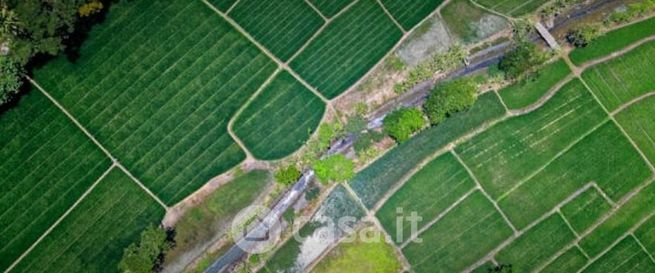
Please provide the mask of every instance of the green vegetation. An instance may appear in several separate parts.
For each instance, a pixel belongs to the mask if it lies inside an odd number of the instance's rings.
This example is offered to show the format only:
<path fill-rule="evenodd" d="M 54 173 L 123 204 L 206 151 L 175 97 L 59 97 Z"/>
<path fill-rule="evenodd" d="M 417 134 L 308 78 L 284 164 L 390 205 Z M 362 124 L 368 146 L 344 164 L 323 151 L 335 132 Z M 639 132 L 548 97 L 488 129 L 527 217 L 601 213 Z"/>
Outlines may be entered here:
<path fill-rule="evenodd" d="M 622 10 L 614 10 L 610 15 L 604 22 L 607 25 L 617 24 L 630 22 L 637 17 L 640 17 L 646 15 L 655 9 L 655 1 L 651 0 L 644 0 L 640 1 L 630 1 L 633 3 L 628 3 L 626 9 Z"/>
<path fill-rule="evenodd" d="M 9 58 L 0 55 L 0 71 L 4 72 L 0 76 L 0 105 L 2 105 L 10 100 L 13 96 L 17 94 L 22 84 L 22 77 L 24 76 L 24 72 L 22 68 L 17 64 L 12 62 Z"/>
<path fill-rule="evenodd" d="M 547 0 L 507 0 L 503 1 L 493 0 L 474 0 L 479 4 L 496 11 L 513 17 L 517 17 L 531 13 L 535 11 L 547 2 Z"/>
<path fill-rule="evenodd" d="M 328 98 L 334 98 L 351 86 L 379 61 L 395 44 L 401 38 L 402 33 L 374 0 L 363 0 L 356 3 L 344 13 L 333 21 L 294 59 L 290 65 L 294 70 L 310 84 L 315 87 Z"/>
<path fill-rule="evenodd" d="M 390 151 L 363 170 L 358 173 L 350 183 L 352 188 L 367 207 L 372 208 L 382 196 L 407 173 L 418 165 L 429 156 L 450 142 L 488 121 L 501 117 L 505 111 L 497 96 L 492 91 L 479 97 L 478 101 L 468 110 L 454 115 L 438 125 L 425 130 Z"/>
<path fill-rule="evenodd" d="M 409 239 L 411 235 L 410 221 L 403 221 L 401 226 L 397 226 L 397 217 L 402 216 L 405 220 L 414 212 L 424 220 L 418 223 L 420 228 L 442 212 L 476 185 L 463 167 L 451 153 L 447 153 L 433 160 L 411 177 L 380 209 L 376 214 L 382 225 L 397 243 L 402 243 Z M 401 214 L 396 210 L 402 209 Z"/>
<path fill-rule="evenodd" d="M 591 95 L 579 81 L 572 81 L 561 88 L 546 104 L 534 111 L 527 114 L 509 119 L 479 134 L 456 148 L 462 159 L 471 169 L 485 189 L 495 200 L 518 184 L 522 179 L 538 169 L 551 160 L 564 149 L 608 117 Z"/>
<path fill-rule="evenodd" d="M 246 147 L 256 158 L 266 160 L 273 160 L 282 158 L 294 152 L 303 145 L 321 121 L 325 108 L 323 101 L 299 82 L 290 74 L 285 71 L 275 77 L 271 83 L 238 115 L 234 123 L 234 133 L 242 140 Z"/>
<path fill-rule="evenodd" d="M 305 1 L 293 0 L 278 0 L 274 1 L 252 0 L 240 0 L 228 15 L 236 21 L 236 22 L 280 59 L 286 61 L 305 44 L 324 23 L 323 19 Z"/>
<path fill-rule="evenodd" d="M 168 240 L 166 231 L 151 225 L 142 232 L 139 243 L 131 243 L 124 251 L 119 266 L 122 272 L 139 273 L 150 273 L 154 271 L 154 269 L 160 268 L 165 253 L 173 246 L 173 242 Z"/>
<path fill-rule="evenodd" d="M 533 73 L 513 84 L 500 90 L 499 94 L 509 109 L 518 109 L 526 107 L 536 102 L 541 98 L 557 83 L 563 80 L 567 75 L 572 74 L 566 63 L 562 59 L 546 65 Z"/>
<path fill-rule="evenodd" d="M 599 58 L 626 47 L 631 44 L 645 38 L 655 34 L 655 18 L 651 18 L 646 20 L 623 27 L 606 33 L 598 38 L 591 44 L 586 47 L 576 49 L 570 53 L 570 57 L 573 62 L 578 65 L 591 60 Z"/>
<path fill-rule="evenodd" d="M 0 212 L 0 240 L 4 243 L 0 245 L 0 270 L 4 270 L 42 235 L 110 166 L 110 160 L 58 109 L 41 93 L 35 90 L 21 97 L 16 106 L 0 116 L 0 172 Z"/>
<path fill-rule="evenodd" d="M 549 57 L 548 53 L 544 52 L 534 43 L 526 41 L 520 41 L 515 49 L 504 55 L 499 64 L 499 68 L 504 74 L 507 79 L 514 80 L 527 73 L 531 73 L 533 72 L 547 61 Z"/>
<path fill-rule="evenodd" d="M 64 272 L 119 272 L 118 264 L 125 248 L 131 243 L 137 241 L 141 232 L 148 226 L 157 223 L 163 218 L 165 211 L 135 183 L 119 169 L 114 168 L 68 216 L 58 225 L 22 260 L 12 272 L 49 272 L 55 269 Z"/>
<path fill-rule="evenodd" d="M 341 243 L 335 248 L 330 251 L 316 266 L 312 272 L 319 273 L 396 273 L 402 268 L 394 249 L 390 245 L 385 242 L 383 234 L 377 230 L 369 227 L 354 233 L 359 236 L 350 241 Z M 372 242 L 369 238 L 380 238 Z M 367 238 L 361 238 L 365 233 Z M 363 239 L 369 239 L 364 241 Z"/>
<path fill-rule="evenodd" d="M 489 273 L 494 271 L 491 271 L 495 268 L 494 264 L 490 262 L 488 262 L 471 271 L 473 273 Z"/>
<path fill-rule="evenodd" d="M 566 38 L 568 42 L 572 45 L 576 47 L 586 47 L 590 43 L 601 35 L 601 26 L 598 24 L 586 24 L 581 26 L 580 26 L 573 29 L 568 32 Z"/>
<path fill-rule="evenodd" d="M 275 173 L 274 177 L 276 182 L 283 185 L 290 185 L 297 181 L 301 176 L 301 173 L 295 165 L 291 165 L 284 167 L 280 167 Z"/>
<path fill-rule="evenodd" d="M 226 12 L 229 8 L 233 6 L 233 4 L 237 2 L 237 0 L 208 0 L 209 4 L 210 3 L 218 9 L 223 12 Z"/>
<path fill-rule="evenodd" d="M 404 29 L 408 31 L 430 14 L 444 1 L 442 0 L 419 0 L 415 1 L 393 0 L 381 0 L 381 2 L 385 7 Z"/>
<path fill-rule="evenodd" d="M 476 82 L 471 78 L 462 78 L 437 85 L 430 93 L 426 101 L 423 106 L 425 112 L 431 124 L 436 125 L 455 113 L 466 110 L 474 104 L 477 99 L 478 93 L 478 87 Z"/>
<path fill-rule="evenodd" d="M 651 272 L 655 271 L 655 265 L 647 254 L 642 249 L 633 237 L 628 236 L 620 242 L 614 247 L 581 272 L 588 273 L 622 272 Z"/>
<path fill-rule="evenodd" d="M 319 181 L 325 184 L 332 182 L 344 182 L 350 180 L 355 174 L 354 170 L 355 166 L 353 161 L 347 158 L 342 154 L 336 154 L 327 157 L 324 159 L 318 160 L 315 164 L 314 162 L 313 168 Z"/>
<path fill-rule="evenodd" d="M 634 236 L 643 244 L 645 249 L 652 255 L 655 253 L 655 217 L 651 217 L 646 221 L 634 232 Z"/>
<path fill-rule="evenodd" d="M 352 0 L 309 0 L 323 15 L 329 18 L 335 15 L 348 5 L 354 1 Z"/>
<path fill-rule="evenodd" d="M 615 117 L 617 121 L 653 165 L 655 163 L 655 145 L 653 145 L 653 139 L 655 139 L 655 121 L 653 118 L 655 115 L 655 96 L 651 96 L 640 101 L 634 104 L 620 112 Z"/>
<path fill-rule="evenodd" d="M 491 14 L 476 6 L 469 0 L 452 0 L 445 5 L 441 10 L 441 14 L 448 29 L 460 39 L 463 43 L 474 43 L 485 39 L 508 26 L 507 22 L 504 18 Z"/>
<path fill-rule="evenodd" d="M 512 269 L 518 272 L 532 272 L 545 262 L 558 251 L 574 240 L 575 236 L 559 214 L 553 214 L 537 225 L 527 231 L 499 252 L 495 258 L 499 263 L 512 264 Z"/>
<path fill-rule="evenodd" d="M 422 111 L 416 108 L 401 108 L 390 113 L 384 118 L 383 125 L 385 133 L 389 134 L 393 138 L 400 143 L 407 141 L 411 136 L 422 129 L 427 125 Z"/>
<path fill-rule="evenodd" d="M 430 79 L 437 73 L 451 70 L 463 65 L 469 53 L 460 45 L 457 44 L 450 47 L 447 52 L 441 54 L 437 54 L 431 57 L 410 70 L 406 79 L 394 86 L 394 91 L 397 93 L 404 93 L 412 89 L 419 83 Z"/>
<path fill-rule="evenodd" d="M 416 272 L 459 272 L 483 257 L 501 242 L 511 236 L 512 231 L 492 204 L 482 193 L 476 191 L 432 226 L 420 235 L 422 243 L 412 242 L 404 248 L 403 252 Z"/>
<path fill-rule="evenodd" d="M 562 215 L 567 219 L 573 229 L 579 234 L 584 232 L 587 228 L 591 227 L 596 220 L 599 219 L 612 208 L 611 204 L 606 201 L 597 189 L 592 187 L 583 192 L 569 203 L 562 207 L 561 210 Z"/>
<path fill-rule="evenodd" d="M 546 273 L 576 272 L 580 269 L 587 263 L 587 259 L 578 247 L 573 247 L 558 257 L 552 262 L 550 263 L 542 270 L 539 272 Z"/>

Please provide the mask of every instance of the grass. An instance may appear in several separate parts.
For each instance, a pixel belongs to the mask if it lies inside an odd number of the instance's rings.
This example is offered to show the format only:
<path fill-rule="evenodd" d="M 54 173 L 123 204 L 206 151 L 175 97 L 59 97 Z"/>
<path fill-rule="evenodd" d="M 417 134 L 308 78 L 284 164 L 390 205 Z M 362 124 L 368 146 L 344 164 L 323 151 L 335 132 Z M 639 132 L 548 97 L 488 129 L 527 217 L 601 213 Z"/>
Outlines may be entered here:
<path fill-rule="evenodd" d="M 450 152 L 437 158 L 429 163 L 409 179 L 381 208 L 376 215 L 382 225 L 397 243 L 402 243 L 411 237 L 410 221 L 403 221 L 401 226 L 397 226 L 396 218 L 401 215 L 405 220 L 414 212 L 424 220 L 418 224 L 419 229 L 456 201 L 476 185 L 463 167 Z M 402 213 L 398 213 L 398 208 L 402 209 Z M 402 233 L 402 237 L 397 236 Z"/>
<path fill-rule="evenodd" d="M 562 207 L 561 210 L 562 215 L 568 220 L 574 230 L 578 233 L 583 233 L 588 228 L 592 226 L 594 222 L 611 209 L 612 205 L 605 200 L 599 191 L 595 188 L 589 188 L 570 202 Z"/>
<path fill-rule="evenodd" d="M 639 96 L 648 92 L 652 92 L 655 84 L 655 56 L 655 42 L 651 42 L 640 46 L 622 56 L 593 67 L 585 71 L 582 76 L 594 93 L 605 107 L 610 111 L 617 109 L 623 104 Z"/>
<path fill-rule="evenodd" d="M 609 218 L 605 221 L 579 243 L 580 247 L 586 251 L 589 255 L 594 256 L 600 253 L 609 246 L 642 219 L 652 213 L 655 206 L 655 184 L 651 184 L 643 189 L 636 195 L 621 207 Z"/>
<path fill-rule="evenodd" d="M 237 2 L 237 0 L 206 0 L 218 9 L 223 12 L 227 12 L 233 4 Z"/>
<path fill-rule="evenodd" d="M 325 96 L 330 99 L 336 97 L 352 85 L 377 63 L 381 59 L 382 59 L 401 37 L 402 33 L 374 0 L 361 0 L 332 22 L 294 59 L 290 65 L 298 74 L 310 84 L 315 87 Z"/>
<path fill-rule="evenodd" d="M 655 164 L 655 122 L 653 118 L 655 115 L 655 96 L 651 96 L 627 108 L 615 116 L 616 120 L 636 144 L 652 164 Z"/>
<path fill-rule="evenodd" d="M 517 17 L 536 11 L 540 7 L 548 1 L 546 0 L 530 0 L 526 1 L 522 0 L 504 0 L 500 1 L 496 0 L 473 0 L 483 6 L 508 16 Z"/>
<path fill-rule="evenodd" d="M 78 206 L 17 265 L 13 272 L 119 272 L 117 265 L 122 256 L 124 248 L 139 238 L 141 232 L 146 226 L 157 223 L 163 218 L 165 211 L 120 169 L 114 168 Z"/>
<path fill-rule="evenodd" d="M 39 238 L 110 166 L 109 158 L 53 104 L 35 88 L 22 96 L 16 106 L 0 116 L 0 178 L 0 242 L 0 272 L 4 270 Z"/>
<path fill-rule="evenodd" d="M 188 210 L 180 220 L 175 225 L 176 234 L 175 238 L 176 242 L 176 247 L 167 254 L 167 259 L 171 259 L 175 257 L 181 257 L 186 252 L 191 250 L 196 247 L 215 241 L 217 235 L 221 235 L 225 233 L 225 229 L 231 222 L 234 216 L 240 211 L 255 201 L 255 200 L 266 188 L 271 179 L 269 172 L 260 170 L 250 172 L 237 177 L 228 183 L 222 186 L 210 195 L 198 205 Z"/>
<path fill-rule="evenodd" d="M 594 181 L 613 201 L 617 201 L 651 176 L 651 172 L 634 148 L 613 123 L 607 122 L 531 178 L 517 188 L 499 202 L 500 207 L 517 227 L 523 227 L 535 220 L 589 182 Z"/>
<path fill-rule="evenodd" d="M 495 18 L 498 23 L 503 22 L 503 27 L 507 25 L 504 19 L 489 13 L 472 4 L 469 0 L 454 0 L 449 2 L 442 8 L 441 13 L 445 23 L 450 31 L 458 37 L 465 43 L 474 43 L 484 39 L 493 34 L 492 30 L 501 26 L 493 26 L 492 20 L 487 20 L 485 19 Z"/>
<path fill-rule="evenodd" d="M 412 28 L 430 14 L 444 1 L 442 0 L 422 0 L 414 1 L 392 0 L 381 0 L 381 2 L 389 12 L 405 30 L 409 30 Z"/>
<path fill-rule="evenodd" d="M 258 159 L 271 160 L 279 159 L 290 154 L 302 146 L 319 124 L 325 111 L 326 106 L 323 101 L 299 82 L 290 74 L 285 71 L 276 76 L 272 82 L 252 101 L 236 119 L 234 125 L 234 130 L 238 137 L 242 140 L 249 151 Z"/>
<path fill-rule="evenodd" d="M 542 273 L 551 273 L 572 272 L 576 272 L 587 264 L 587 259 L 578 247 L 572 247 L 557 258 L 540 271 Z"/>
<path fill-rule="evenodd" d="M 646 253 L 640 247 L 633 237 L 626 237 L 608 252 L 586 268 L 582 273 L 600 273 L 617 272 L 626 273 L 631 272 L 655 272 L 655 265 Z"/>
<path fill-rule="evenodd" d="M 232 18 L 243 28 L 281 60 L 286 61 L 306 43 L 318 30 L 323 25 L 324 21 L 316 11 L 303 0 L 278 0 L 274 1 L 256 0 L 240 0 L 228 15 Z"/>
<path fill-rule="evenodd" d="M 596 39 L 587 46 L 583 48 L 578 48 L 571 52 L 569 56 L 574 63 L 578 65 L 604 56 L 624 48 L 640 40 L 655 34 L 655 18 L 651 18 L 646 20 L 623 27 L 609 32 Z"/>
<path fill-rule="evenodd" d="M 655 217 L 652 217 L 646 221 L 634 232 L 634 236 L 643 244 L 645 249 L 652 255 L 655 253 Z"/>
<path fill-rule="evenodd" d="M 227 122 L 240 107 L 274 71 L 276 65 L 200 1 L 157 1 L 153 3 L 137 2 L 113 5 L 105 23 L 95 27 L 82 48 L 82 56 L 74 65 L 63 58 L 57 59 L 35 73 L 37 81 L 68 109 L 110 152 L 151 190 L 167 204 L 175 204 L 215 176 L 235 166 L 244 159 L 245 155 L 227 133 Z"/>
<path fill-rule="evenodd" d="M 324 16 L 330 18 L 334 16 L 343 9 L 355 0 L 309 0 Z"/>
<path fill-rule="evenodd" d="M 515 117 L 498 124 L 457 147 L 456 151 L 476 176 L 487 192 L 495 199 L 499 198 L 517 184 L 524 178 L 551 160 L 560 152 L 577 139 L 606 119 L 606 114 L 585 88 L 579 81 L 572 81 L 561 88 L 546 104 L 534 111 L 521 116 Z"/>
<path fill-rule="evenodd" d="M 546 263 L 548 259 L 569 243 L 575 239 L 575 236 L 559 214 L 553 214 L 537 225 L 527 231 L 499 252 L 495 258 L 500 264 L 512 264 L 512 269 L 518 272 L 532 272 L 540 266 Z"/>
<path fill-rule="evenodd" d="M 424 242 L 420 243 L 412 242 L 404 248 L 403 252 L 416 272 L 458 272 L 480 259 L 500 243 L 511 235 L 512 231 L 492 204 L 482 193 L 476 191 L 441 219 L 419 236 Z"/>
<path fill-rule="evenodd" d="M 547 93 L 554 86 L 572 72 L 571 71 L 563 60 L 560 59 L 545 66 L 533 75 L 527 77 L 511 85 L 500 90 L 499 94 L 509 109 L 520 109 L 535 103 Z"/>
<path fill-rule="evenodd" d="M 349 238 L 349 241 L 340 243 L 337 247 L 331 250 L 316 266 L 312 271 L 316 273 L 396 273 L 403 267 L 400 263 L 393 247 L 386 242 L 382 233 L 374 228 L 369 227 L 357 232 L 356 234 L 366 234 L 366 239 L 359 236 L 353 238 Z"/>
<path fill-rule="evenodd" d="M 471 271 L 473 273 L 485 273 L 494 272 L 492 271 L 495 267 L 495 265 L 491 262 L 486 262 L 486 263 Z"/>

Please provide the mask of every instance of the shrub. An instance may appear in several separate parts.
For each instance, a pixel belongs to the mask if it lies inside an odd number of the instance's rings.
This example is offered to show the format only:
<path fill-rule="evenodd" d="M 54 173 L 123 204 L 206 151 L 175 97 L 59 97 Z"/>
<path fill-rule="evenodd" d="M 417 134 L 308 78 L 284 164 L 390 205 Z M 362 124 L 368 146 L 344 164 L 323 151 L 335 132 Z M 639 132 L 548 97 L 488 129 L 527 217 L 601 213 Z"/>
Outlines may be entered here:
<path fill-rule="evenodd" d="M 429 120 L 432 125 L 436 125 L 452 114 L 465 110 L 474 104 L 477 99 L 478 87 L 472 78 L 463 78 L 457 80 L 451 81 L 441 85 L 436 86 L 431 92 L 423 107 Z"/>
<path fill-rule="evenodd" d="M 0 55 L 0 71 L 3 71 L 0 74 L 0 105 L 8 101 L 11 97 L 13 95 L 17 93 L 22 83 L 21 79 L 23 74 L 22 68 L 18 65 L 9 60 L 9 58 Z"/>
<path fill-rule="evenodd" d="M 351 179 L 355 175 L 354 169 L 355 167 L 354 162 L 345 157 L 343 154 L 335 154 L 324 159 L 320 160 L 315 163 L 313 167 L 315 172 L 318 179 L 321 183 L 326 184 L 330 182 L 344 182 Z"/>
<path fill-rule="evenodd" d="M 344 128 L 344 131 L 347 133 L 359 135 L 360 134 L 367 128 L 367 122 L 365 118 L 360 115 L 356 115 L 349 118 L 347 123 Z"/>
<path fill-rule="evenodd" d="M 505 55 L 499 64 L 499 69 L 505 73 L 506 78 L 511 79 L 515 79 L 527 72 L 531 71 L 536 67 L 541 65 L 547 61 L 548 55 L 540 50 L 537 45 L 529 42 L 519 42 L 516 48 Z"/>
<path fill-rule="evenodd" d="M 295 182 L 300 178 L 301 174 L 301 173 L 295 165 L 288 165 L 290 166 L 280 168 L 276 171 L 274 175 L 276 182 L 285 185 L 289 185 Z"/>
<path fill-rule="evenodd" d="M 124 272 L 135 273 L 149 273 L 155 271 L 162 265 L 164 253 L 170 249 L 173 245 L 172 241 L 164 230 L 151 225 L 145 229 L 142 233 L 138 244 L 134 243 L 130 244 L 124 251 L 123 256 L 119 264 L 119 269 Z"/>
<path fill-rule="evenodd" d="M 410 138 L 415 133 L 422 129 L 425 125 L 425 120 L 421 111 L 416 108 L 402 108 L 392 112 L 385 117 L 383 123 L 384 131 L 397 141 L 402 143 Z"/>
<path fill-rule="evenodd" d="M 576 28 L 572 29 L 566 36 L 568 42 L 572 45 L 576 47 L 585 47 L 592 41 L 601 35 L 601 30 L 600 25 L 596 24 L 589 24 Z"/>
<path fill-rule="evenodd" d="M 336 122 L 331 123 L 324 123 L 319 126 L 318 133 L 318 150 L 324 150 L 328 148 L 333 140 L 338 137 L 343 133 L 343 124 Z"/>

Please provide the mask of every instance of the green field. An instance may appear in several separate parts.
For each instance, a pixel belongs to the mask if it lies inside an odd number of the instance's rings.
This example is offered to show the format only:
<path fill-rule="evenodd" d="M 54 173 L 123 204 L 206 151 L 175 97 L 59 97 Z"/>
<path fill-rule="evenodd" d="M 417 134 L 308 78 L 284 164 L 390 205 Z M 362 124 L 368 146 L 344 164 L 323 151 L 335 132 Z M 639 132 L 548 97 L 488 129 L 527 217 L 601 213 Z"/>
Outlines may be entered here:
<path fill-rule="evenodd" d="M 335 15 L 355 0 L 309 0 L 323 15 L 329 18 Z"/>
<path fill-rule="evenodd" d="M 110 166 L 110 160 L 63 113 L 42 94 L 36 89 L 22 97 L 16 106 L 0 116 L 0 178 L 0 242 L 0 271 L 3 271 L 45 232 Z"/>
<path fill-rule="evenodd" d="M 545 0 L 481 0 L 473 0 L 481 5 L 501 13 L 514 17 L 519 17 L 526 14 L 531 13 L 535 11 L 544 4 L 549 1 Z"/>
<path fill-rule="evenodd" d="M 318 97 L 285 71 L 277 75 L 274 79 L 244 110 L 237 118 L 234 125 L 235 132 L 254 156 L 259 159 L 270 160 L 279 159 L 293 152 L 303 145 L 320 122 L 325 111 L 325 103 Z"/>
<path fill-rule="evenodd" d="M 427 129 L 391 150 L 356 175 L 349 183 L 358 196 L 367 207 L 372 208 L 382 197 L 389 190 L 404 176 L 432 154 L 460 136 L 491 120 L 499 118 L 506 112 L 499 99 L 492 91 L 479 97 L 478 101 L 468 111 L 457 113 L 438 125 Z"/>
<path fill-rule="evenodd" d="M 654 92 L 653 87 L 655 84 L 655 72 L 652 68 L 655 64 L 655 42 L 649 42 L 629 52 L 624 55 L 593 67 L 583 73 L 583 78 L 600 101 L 609 111 L 613 111 L 623 104 L 648 92 Z"/>
<path fill-rule="evenodd" d="M 403 252 L 416 272 L 459 272 L 465 269 L 471 264 L 480 259 L 504 240 L 510 237 L 512 231 L 492 204 L 480 192 L 476 191 L 432 226 L 419 236 L 424 241 L 420 243 L 412 242 L 404 248 Z"/>
<path fill-rule="evenodd" d="M 275 64 L 201 2 L 173 1 L 157 1 L 150 8 L 153 12 L 132 16 L 133 12 L 144 9 L 142 2 L 113 5 L 106 23 L 98 26 L 92 31 L 90 40 L 82 47 L 82 57 L 74 65 L 63 58 L 55 60 L 36 73 L 37 80 L 113 154 L 137 177 L 167 204 L 174 204 L 215 176 L 231 168 L 246 157 L 226 131 L 228 120 L 250 97 L 275 69 Z"/>
<path fill-rule="evenodd" d="M 591 227 L 596 220 L 599 219 L 612 208 L 612 204 L 605 200 L 599 190 L 593 187 L 590 187 L 570 202 L 562 207 L 561 210 L 562 215 L 567 219 L 573 229 L 578 233 L 583 233 L 587 228 Z"/>
<path fill-rule="evenodd" d="M 640 241 L 646 250 L 652 255 L 655 253 L 655 217 L 651 217 L 646 221 L 633 233 L 635 237 Z"/>
<path fill-rule="evenodd" d="M 223 12 L 226 12 L 229 8 L 233 6 L 233 4 L 237 2 L 237 0 L 206 0 L 218 9 Z"/>
<path fill-rule="evenodd" d="M 579 81 L 572 81 L 561 88 L 546 104 L 534 111 L 527 114 L 509 119 L 478 135 L 457 147 L 456 151 L 470 168 L 490 195 L 496 199 L 500 197 L 516 185 L 524 178 L 545 164 L 577 139 L 606 119 L 606 114 L 585 88 Z"/>
<path fill-rule="evenodd" d="M 596 39 L 586 47 L 582 48 L 578 48 L 571 52 L 569 56 L 574 63 L 578 65 L 588 61 L 602 57 L 611 53 L 622 49 L 640 40 L 655 34 L 655 18 L 651 18 L 646 20 L 617 29 L 609 32 Z"/>
<path fill-rule="evenodd" d="M 433 160 L 410 178 L 385 204 L 376 214 L 381 224 L 397 243 L 402 243 L 409 239 L 411 235 L 410 221 L 402 221 L 403 225 L 399 227 L 396 222 L 397 216 L 409 217 L 412 212 L 416 212 L 424 220 L 418 224 L 419 229 L 456 201 L 467 192 L 474 188 L 475 184 L 464 168 L 450 152 Z M 402 208 L 403 213 L 398 213 L 397 208 Z M 403 238 L 397 237 L 400 231 Z"/>
<path fill-rule="evenodd" d="M 565 62 L 561 59 L 547 65 L 534 74 L 511 85 L 500 90 L 499 94 L 509 109 L 518 109 L 526 107 L 537 102 L 541 98 L 559 82 L 563 80 L 567 75 L 571 74 L 570 70 Z"/>
<path fill-rule="evenodd" d="M 315 87 L 327 98 L 334 98 L 343 92 L 353 84 L 378 62 L 396 43 L 401 38 L 402 33 L 385 13 L 375 0 L 361 0 L 329 24 L 292 62 L 290 66 L 311 85 Z"/>
<path fill-rule="evenodd" d="M 468 0 L 454 0 L 447 3 L 440 11 L 445 23 L 450 31 L 458 37 L 463 43 L 475 43 L 487 38 L 508 26 L 508 24 L 504 18 L 490 13 L 476 6 Z"/>
<path fill-rule="evenodd" d="M 68 216 L 29 253 L 17 266 L 12 272 L 119 272 L 117 265 L 122 256 L 124 248 L 139 238 L 141 230 L 150 225 L 157 225 L 166 211 L 161 207 L 124 173 L 115 167 Z"/>
<path fill-rule="evenodd" d="M 587 263 L 587 259 L 578 247 L 572 247 L 560 256 L 543 268 L 540 272 L 543 273 L 553 273 L 572 272 L 576 272 L 580 269 Z"/>
<path fill-rule="evenodd" d="M 307 42 L 322 25 L 324 22 L 320 15 L 315 11 L 303 0 L 278 0 L 274 1 L 256 0 L 240 0 L 228 15 L 232 18 L 243 28 L 281 60 L 286 61 Z"/>
<path fill-rule="evenodd" d="M 636 241 L 631 237 L 626 237 L 613 248 L 599 259 L 590 265 L 584 270 L 581 272 L 588 273 L 606 273 L 610 272 L 615 273 L 630 273 L 651 272 L 655 272 L 655 265 L 648 255 L 642 249 Z"/>
<path fill-rule="evenodd" d="M 398 23 L 406 30 L 410 30 L 412 28 L 430 14 L 444 1 L 442 0 L 416 0 L 412 1 L 396 0 L 381 0 L 381 2 Z"/>
<path fill-rule="evenodd" d="M 653 164 L 655 164 L 655 119 L 652 118 L 655 117 L 655 96 L 651 96 L 640 101 L 632 105 L 621 112 L 617 115 L 615 117 L 618 122 L 649 160 Z"/>

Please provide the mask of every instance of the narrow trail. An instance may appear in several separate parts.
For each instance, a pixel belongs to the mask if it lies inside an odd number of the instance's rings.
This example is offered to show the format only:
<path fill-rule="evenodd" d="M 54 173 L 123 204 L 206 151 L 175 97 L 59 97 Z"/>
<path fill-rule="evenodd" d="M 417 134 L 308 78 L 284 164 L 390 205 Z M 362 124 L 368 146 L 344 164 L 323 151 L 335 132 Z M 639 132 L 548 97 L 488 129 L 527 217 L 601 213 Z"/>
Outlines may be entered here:
<path fill-rule="evenodd" d="M 620 50 L 614 52 L 610 54 L 597 59 L 592 60 L 584 63 L 576 67 L 583 71 L 590 67 L 594 66 L 601 63 L 611 60 L 626 54 L 627 53 L 638 47 L 653 41 L 655 41 L 655 35 L 644 38 L 639 40 Z"/>

